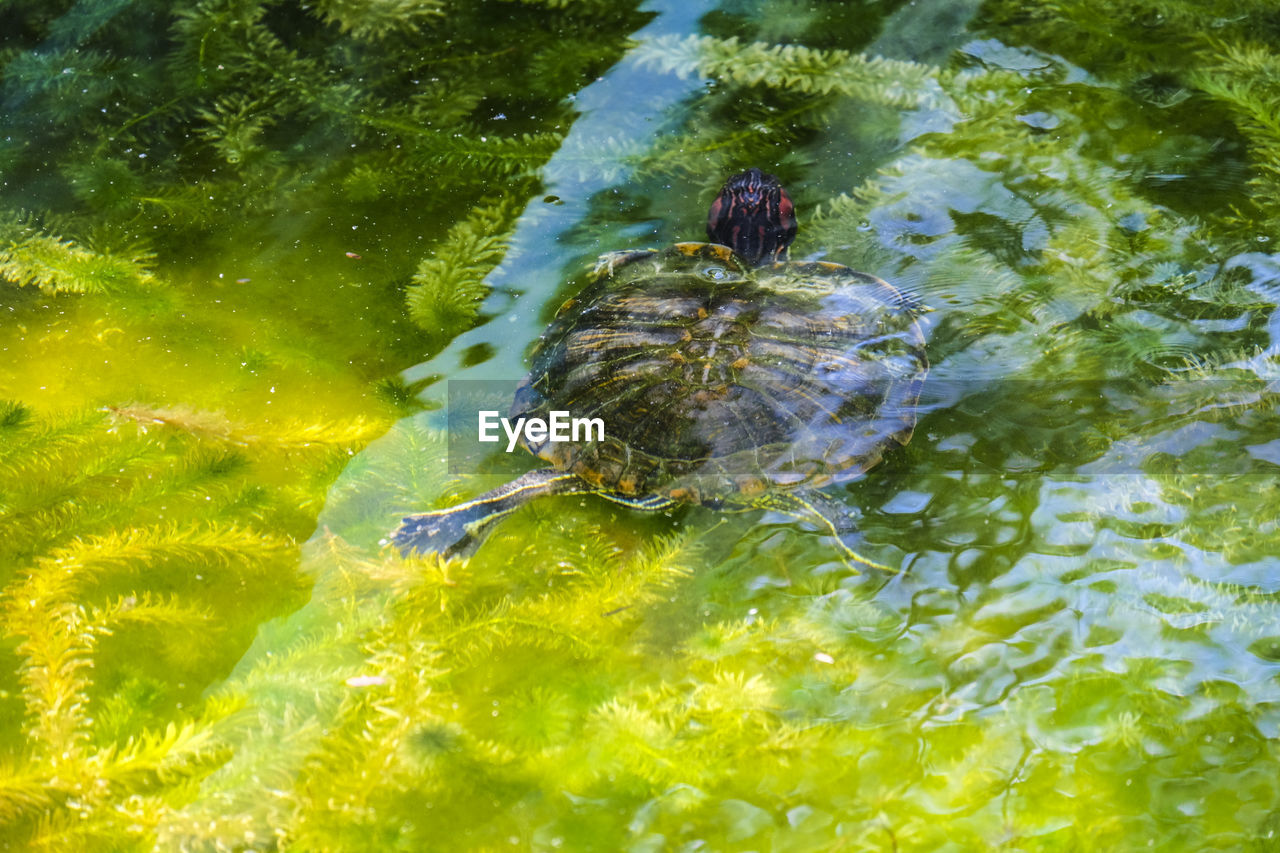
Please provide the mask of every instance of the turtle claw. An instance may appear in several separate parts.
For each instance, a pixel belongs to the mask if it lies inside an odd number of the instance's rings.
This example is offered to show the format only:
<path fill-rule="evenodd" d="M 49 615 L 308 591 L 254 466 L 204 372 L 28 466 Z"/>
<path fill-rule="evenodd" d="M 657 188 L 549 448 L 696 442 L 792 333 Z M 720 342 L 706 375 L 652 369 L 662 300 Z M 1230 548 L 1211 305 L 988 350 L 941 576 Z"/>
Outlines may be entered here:
<path fill-rule="evenodd" d="M 479 540 L 470 529 L 469 519 L 455 512 L 445 510 L 411 515 L 403 518 L 400 525 L 390 536 L 390 542 L 406 556 L 412 552 L 440 554 L 444 558 L 469 556 L 478 548 Z"/>

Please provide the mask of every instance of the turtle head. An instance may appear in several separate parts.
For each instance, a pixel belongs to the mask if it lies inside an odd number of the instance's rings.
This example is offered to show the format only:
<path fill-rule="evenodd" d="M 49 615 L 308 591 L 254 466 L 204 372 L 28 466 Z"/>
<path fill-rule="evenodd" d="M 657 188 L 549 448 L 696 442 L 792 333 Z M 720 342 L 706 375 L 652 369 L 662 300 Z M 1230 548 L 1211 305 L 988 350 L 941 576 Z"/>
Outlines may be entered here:
<path fill-rule="evenodd" d="M 707 233 L 712 242 L 727 246 L 754 265 L 786 260 L 788 247 L 796 235 L 797 224 L 791 199 L 776 177 L 754 167 L 729 178 L 712 204 L 708 216 Z"/>

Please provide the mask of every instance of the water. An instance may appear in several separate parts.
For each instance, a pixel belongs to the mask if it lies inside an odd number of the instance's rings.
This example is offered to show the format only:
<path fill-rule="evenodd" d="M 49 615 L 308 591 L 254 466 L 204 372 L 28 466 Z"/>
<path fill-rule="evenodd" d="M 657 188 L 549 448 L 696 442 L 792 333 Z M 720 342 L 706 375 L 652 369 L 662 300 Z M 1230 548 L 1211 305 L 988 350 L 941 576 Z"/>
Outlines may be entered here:
<path fill-rule="evenodd" d="M 6 12 L 0 304 L 0 556 L 9 665 L 0 704 L 8 760 L 0 837 L 12 849 L 527 849 L 610 850 L 1269 849 L 1276 844 L 1280 533 L 1276 396 L 1275 136 L 1263 116 L 1277 35 L 1267 8 L 945 2 L 824 4 L 761 2 L 456 6 L 415 18 L 393 3 L 180 7 L 102 3 Z M 500 474 L 450 470 L 443 406 L 450 380 L 518 380 L 537 335 L 602 251 L 701 239 L 706 206 L 724 176 L 753 164 L 781 175 L 801 212 L 794 257 L 837 261 L 888 279 L 925 305 L 931 374 L 914 440 L 855 483 L 828 491 L 856 518 L 859 550 L 892 571 L 850 565 L 818 529 L 778 514 L 688 508 L 645 515 L 587 495 L 540 500 L 502 521 L 470 561 L 403 560 L 379 544 L 402 514 L 467 499 L 534 462 L 502 458 Z"/>

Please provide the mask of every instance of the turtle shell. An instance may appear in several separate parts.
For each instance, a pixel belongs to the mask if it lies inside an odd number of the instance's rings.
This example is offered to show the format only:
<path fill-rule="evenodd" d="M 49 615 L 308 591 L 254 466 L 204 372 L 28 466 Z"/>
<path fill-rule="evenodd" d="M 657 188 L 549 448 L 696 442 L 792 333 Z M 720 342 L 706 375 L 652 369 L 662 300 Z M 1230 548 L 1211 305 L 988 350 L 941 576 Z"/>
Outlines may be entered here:
<path fill-rule="evenodd" d="M 746 503 L 773 489 L 815 488 L 851 479 L 879 462 L 886 448 L 907 443 L 913 432 L 920 388 L 929 367 L 914 304 L 886 282 L 836 264 L 820 262 L 782 262 L 753 267 L 725 246 L 686 242 L 664 250 L 604 256 L 595 281 L 579 296 L 566 302 L 537 345 L 530 374 L 517 390 L 512 417 L 546 417 L 557 409 L 574 418 L 599 418 L 604 424 L 604 440 L 526 442 L 527 449 L 557 467 L 574 473 L 594 486 L 631 496 L 656 494 L 683 501 Z"/>

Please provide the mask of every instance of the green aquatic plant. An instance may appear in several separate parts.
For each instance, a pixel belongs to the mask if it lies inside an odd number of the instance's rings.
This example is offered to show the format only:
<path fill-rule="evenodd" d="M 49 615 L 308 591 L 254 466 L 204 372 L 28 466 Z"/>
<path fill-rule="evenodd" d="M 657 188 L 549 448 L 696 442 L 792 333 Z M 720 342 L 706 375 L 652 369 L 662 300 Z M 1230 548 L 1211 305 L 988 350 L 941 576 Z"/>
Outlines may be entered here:
<path fill-rule="evenodd" d="M 419 0 L 375 0 L 371 2 L 354 2 L 350 0 L 325 0 L 318 5 L 320 13 L 326 22 L 337 24 L 341 31 L 362 40 L 379 40 L 396 33 L 416 34 L 433 20 L 445 15 L 442 2 L 423 2 Z"/>
<path fill-rule="evenodd" d="M 0 527 L 5 603 L 0 615 L 10 648 L 2 712 L 7 758 L 0 786 L 0 832 L 6 843 L 33 849 L 142 849 L 154 842 L 154 828 L 230 755 L 211 725 L 241 720 L 235 701 L 200 696 L 240 656 L 261 620 L 296 607 L 307 593 L 296 546 L 310 531 L 328 485 L 354 453 L 387 428 L 385 409 L 342 418 L 311 411 L 245 418 L 205 399 L 174 398 L 157 379 L 123 395 L 100 366 L 129 361 L 154 338 L 171 358 L 154 364 L 157 374 L 217 336 L 183 321 L 196 302 L 245 307 L 247 292 L 271 300 L 269 271 L 218 277 L 211 286 L 182 268 L 193 234 L 239 222 L 229 245 L 244 246 L 272 216 L 306 206 L 327 210 L 393 197 L 411 197 L 419 214 L 404 227 L 440 234 L 456 198 L 437 189 L 436 172 L 449 165 L 478 183 L 483 157 L 497 174 L 531 176 L 554 149 L 570 113 L 557 102 L 586 75 L 613 62 L 634 19 L 633 3 L 582 13 L 570 8 L 496 28 L 487 15 L 421 3 L 324 3 L 306 12 L 278 2 L 24 5 L 8 11 L 0 49 L 0 79 L 10 134 L 0 144 L 0 207 L 11 209 L 0 226 L 0 280 L 39 294 L 6 298 L 6 351 L 44 352 L 80 369 L 75 383 L 32 385 L 33 360 L 11 362 L 0 375 L 8 400 L 0 410 Z M 483 266 L 500 260 L 510 217 L 534 184 L 515 180 L 471 221 L 493 232 L 466 245 L 460 230 L 410 290 L 443 293 L 463 275 L 472 291 L 452 309 L 440 303 L 426 330 L 436 347 L 472 323 Z M 242 367 L 235 392 L 265 395 L 328 355 L 312 343 L 286 348 L 266 338 L 229 349 Z M 497 57 L 514 66 L 556 67 L 556 84 L 536 73 L 506 136 L 493 123 L 494 101 L 512 94 L 507 82 L 472 76 L 464 87 L 453 74 Z M 425 253 L 419 247 L 370 266 L 378 287 L 393 290 Z M 82 299 L 59 304 L 67 326 L 45 326 L 41 314 L 63 293 Z M 60 386 L 59 402 L 20 400 L 48 386 Z M 331 272 L 312 262 L 303 277 L 329 279 Z M 425 33 L 432 50 L 403 39 Z"/>
<path fill-rule="evenodd" d="M 261 618 L 302 591 L 292 569 L 297 549 L 288 528 L 301 532 L 297 516 L 318 484 L 301 482 L 293 489 L 262 490 L 252 468 L 281 452 L 312 457 L 291 464 L 305 470 L 333 449 L 368 441 L 371 427 L 273 429 L 275 441 L 228 426 L 225 418 L 142 408 L 49 419 L 11 401 L 4 406 L 0 514 L 6 572 L 2 619 L 16 691 L 7 694 L 9 726 L 21 722 L 22 748 L 12 756 L 0 789 L 0 820 L 6 840 L 34 849 L 121 849 L 145 844 L 172 797 L 226 760 L 226 749 L 212 738 L 210 725 L 235 709 L 221 700 L 202 701 L 191 688 L 226 663 Z M 140 658 L 131 650 L 148 643 L 157 652 Z M 214 638 L 231 645 L 210 646 Z"/>
<path fill-rule="evenodd" d="M 710 36 L 665 36 L 648 41 L 638 53 L 638 62 L 683 77 L 696 74 L 739 86 L 763 86 L 796 94 L 842 94 L 870 102 L 900 108 L 915 108 L 926 104 L 938 93 L 932 82 L 938 70 L 925 64 L 852 53 L 848 51 L 811 49 L 801 45 L 772 45 L 760 43 L 742 43 L 736 38 L 721 39 Z"/>
<path fill-rule="evenodd" d="M 181 233 L 194 233 L 229 222 L 267 219 L 303 207 L 325 212 L 362 204 L 366 230 L 377 201 L 401 197 L 414 213 L 395 228 L 445 236 L 454 219 L 457 195 L 495 176 L 517 177 L 489 199 L 495 210 L 517 210 L 534 187 L 533 176 L 557 148 L 573 113 L 561 99 L 621 55 L 625 35 L 638 20 L 632 3 L 604 3 L 598 8 L 508 9 L 509 20 L 499 27 L 477 7 L 415 2 L 326 2 L 303 9 L 273 0 L 202 0 L 177 4 L 96 4 L 17 10 L 4 38 L 3 91 L 8 103 L 20 106 L 8 140 L 0 144 L 0 208 L 29 204 L 25 190 L 38 187 L 48 205 L 34 213 L 66 222 L 60 237 L 10 213 L 0 236 L 0 277 L 53 290 L 108 292 L 150 283 L 153 256 L 167 262 L 183 252 Z M 469 307 L 449 311 L 414 288 L 416 314 L 438 346 L 472 323 Z M 384 281 L 404 281 L 425 253 L 394 254 L 380 273 Z M 494 62 L 539 72 L 494 79 L 470 72 Z M 106 221 L 116 239 L 111 250 L 90 251 L 84 244 Z M 434 192 L 442 171 L 458 178 L 450 192 Z M 140 246 L 139 253 L 119 255 L 116 244 Z"/>
<path fill-rule="evenodd" d="M 12 217 L 0 223 L 0 279 L 14 285 L 33 285 L 48 293 L 78 293 L 115 294 L 146 289 L 157 283 L 146 263 L 154 259 L 146 255 L 130 258 L 111 252 L 96 252 L 77 243 L 48 233 L 35 226 L 26 217 Z"/>
<path fill-rule="evenodd" d="M 1232 196 L 1227 204 L 1240 211 L 1233 224 L 1243 226 L 1254 208 L 1263 211 L 1269 238 L 1276 227 L 1277 166 L 1280 161 L 1280 140 L 1274 120 L 1278 92 L 1275 81 L 1275 7 L 1262 0 L 1199 3 L 1192 0 L 1162 0 L 1158 3 L 1085 0 L 1045 0 L 1012 4 L 993 0 L 983 4 L 983 19 L 1009 28 L 1011 35 L 1103 75 L 1129 90 L 1138 100 L 1172 112 L 1179 123 L 1200 126 L 1213 144 L 1176 150 L 1157 145 L 1151 152 L 1165 174 L 1160 181 L 1175 195 L 1195 173 L 1202 186 L 1187 188 L 1197 196 L 1221 202 L 1223 193 Z M 1243 144 L 1251 153 L 1246 170 L 1224 155 Z M 1244 200 L 1230 190 L 1247 179 L 1253 191 Z M 1229 209 L 1219 215 L 1233 219 Z"/>
<path fill-rule="evenodd" d="M 1265 211 L 1273 223 L 1280 217 L 1275 197 L 1280 186 L 1280 128 L 1275 119 L 1280 103 L 1280 83 L 1276 82 L 1280 67 L 1273 49 L 1262 43 L 1236 43 L 1217 41 L 1204 51 L 1204 62 L 1191 77 L 1191 81 L 1198 89 L 1227 107 L 1250 146 L 1254 171 L 1251 181 L 1255 192 L 1252 201 Z"/>
<path fill-rule="evenodd" d="M 508 251 L 513 214 L 509 205 L 478 205 L 466 219 L 451 229 L 443 244 L 432 255 L 421 262 L 406 290 L 406 306 L 410 317 L 418 326 L 432 334 L 452 334 L 471 325 L 477 316 L 480 302 L 486 293 L 485 278 L 502 260 Z"/>
<path fill-rule="evenodd" d="M 427 843 L 435 832 L 406 824 L 390 839 L 383 834 L 391 817 L 420 795 L 437 799 L 441 814 L 448 814 L 484 789 L 506 799 L 531 790 L 547 761 L 570 747 L 591 697 L 616 679 L 609 666 L 627 660 L 628 637 L 643 623 L 642 614 L 687 581 L 698 549 L 689 536 L 658 540 L 628 559 L 610 545 L 602 528 L 565 530 L 551 550 L 561 552 L 586 532 L 601 545 L 563 559 L 542 588 L 517 581 L 509 564 L 377 557 L 331 536 L 316 544 L 314 565 L 325 580 L 324 601 L 341 604 L 347 615 L 340 631 L 325 618 L 291 644 L 258 664 L 236 688 L 258 700 L 307 687 L 290 686 L 293 674 L 320 666 L 322 677 L 346 683 L 329 726 L 303 735 L 282 728 L 302 754 L 271 749 L 272 731 L 246 731 L 235 760 L 206 786 L 210 795 L 197 810 L 175 813 L 165 832 L 173 843 L 209 842 L 234 845 L 247 831 L 257 837 L 273 829 L 282 844 L 317 849 L 369 849 L 369 845 Z M 576 660 L 583 681 L 575 693 L 535 692 L 493 717 L 476 716 L 463 698 L 476 679 L 509 678 L 494 661 L 511 660 L 534 666 L 534 656 Z M 305 788 L 256 804 L 243 799 L 247 774 L 273 776 L 290 761 L 301 762 L 300 772 L 314 781 Z M 360 644 L 356 656 L 337 652 L 352 641 Z M 263 723 L 276 727 L 292 725 L 286 718 Z M 358 777 L 374 784 L 349 784 Z M 238 814 L 245 822 L 219 817 Z M 239 738 L 233 725 L 227 738 Z"/>
<path fill-rule="evenodd" d="M 1099 672 L 1084 663 L 1004 704 L 973 702 L 973 692 L 998 691 L 1006 654 L 1064 606 L 1051 598 L 1011 612 L 1003 600 L 969 601 L 954 591 L 935 591 L 927 607 L 950 615 L 948 630 L 915 636 L 907 616 L 877 601 L 870 591 L 804 589 L 819 578 L 791 575 L 791 595 L 762 596 L 751 581 L 766 569 L 759 553 L 713 556 L 687 535 L 635 551 L 609 527 L 593 527 L 580 511 L 555 529 L 544 518 L 514 517 L 501 542 L 467 562 L 379 557 L 330 535 L 313 544 L 332 610 L 305 633 L 296 625 L 235 687 L 246 706 L 307 708 L 318 716 L 300 726 L 266 713 L 256 726 L 220 729 L 237 756 L 205 783 L 205 797 L 166 819 L 160 837 L 171 845 L 267 843 L 318 850 L 413 849 L 447 836 L 450 844 L 476 850 L 510 841 L 589 849 L 631 844 L 659 847 L 713 837 L 802 849 L 824 848 L 850 836 L 875 849 L 1044 837 L 1089 850 L 1123 844 L 1133 827 L 1170 819 L 1169 806 L 1149 789 L 1132 793 L 1102 768 L 1144 765 L 1139 748 L 1160 753 L 1191 737 L 1228 750 L 1227 768 L 1248 764 L 1258 739 L 1250 721 L 1226 702 L 1206 718 L 1191 712 L 1214 688 L 1185 697 L 1160 690 L 1172 668 L 1134 660 L 1122 673 Z M 1234 794 L 1221 783 L 1232 774 L 1180 756 L 1171 772 L 1189 791 L 1233 810 L 1275 788 L 1268 782 Z M 328 708 L 315 708 L 317 677 L 341 685 Z M 780 566 L 798 566 L 797 536 L 774 554 Z M 255 779 L 300 780 L 256 799 Z M 504 556 L 523 548 L 521 569 Z M 1061 640 L 1049 644 L 1052 657 L 1067 652 Z M 473 805 L 482 799 L 485 817 L 476 821 Z M 939 822 L 936 809 L 959 813 Z"/>

